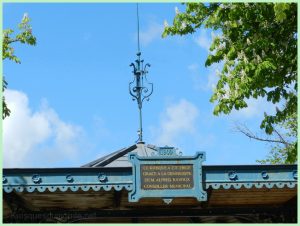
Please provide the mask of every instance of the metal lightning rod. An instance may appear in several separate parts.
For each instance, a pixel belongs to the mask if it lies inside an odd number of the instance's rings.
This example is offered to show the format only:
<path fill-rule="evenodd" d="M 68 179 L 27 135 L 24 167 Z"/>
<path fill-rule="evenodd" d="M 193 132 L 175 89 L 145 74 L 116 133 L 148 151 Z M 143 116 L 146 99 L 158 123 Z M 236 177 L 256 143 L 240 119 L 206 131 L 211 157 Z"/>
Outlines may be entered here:
<path fill-rule="evenodd" d="M 137 17 L 137 49 L 138 51 L 136 55 L 137 55 L 137 60 L 135 60 L 135 62 L 130 64 L 131 67 L 133 67 L 133 71 L 134 77 L 133 81 L 129 83 L 129 92 L 132 97 L 133 101 L 136 100 L 138 105 L 139 113 L 139 123 L 138 138 L 137 143 L 143 143 L 143 137 L 142 116 L 142 106 L 143 102 L 146 98 L 147 102 L 153 91 L 153 83 L 148 82 L 146 77 L 148 72 L 146 68 L 151 66 L 147 63 L 144 67 L 144 60 L 141 60 L 140 44 L 139 33 L 139 11 L 138 2 L 137 4 L 137 11 L 136 9 Z"/>

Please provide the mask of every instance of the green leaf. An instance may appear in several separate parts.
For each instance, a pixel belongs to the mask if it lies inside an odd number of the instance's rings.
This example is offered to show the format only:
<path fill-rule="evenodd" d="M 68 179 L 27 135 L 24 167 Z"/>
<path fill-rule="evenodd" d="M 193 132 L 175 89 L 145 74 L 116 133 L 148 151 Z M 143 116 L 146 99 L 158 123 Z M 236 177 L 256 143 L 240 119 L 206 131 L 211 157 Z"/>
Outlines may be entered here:
<path fill-rule="evenodd" d="M 285 103 L 281 110 L 269 116 L 265 116 L 260 126 L 268 134 L 272 134 L 275 127 L 279 125 L 292 115 L 297 113 L 297 44 L 298 40 L 297 21 L 297 3 L 251 3 L 249 7 L 245 5 L 250 3 L 222 3 L 226 7 L 221 7 L 220 3 L 187 3 L 186 12 L 182 12 L 174 18 L 173 25 L 166 28 L 163 33 L 164 36 L 173 35 L 181 35 L 190 34 L 201 28 L 205 28 L 216 30 L 223 35 L 219 38 L 215 38 L 210 46 L 210 50 L 215 52 L 208 55 L 205 64 L 206 67 L 223 61 L 224 65 L 221 76 L 213 93 L 210 99 L 212 103 L 218 103 L 213 112 L 213 115 L 228 114 L 234 109 L 239 110 L 247 106 L 243 98 L 258 98 L 267 96 L 267 100 L 276 107 L 280 103 Z M 182 30 L 180 26 L 183 22 L 187 24 L 190 29 Z M 294 154 L 285 155 L 284 159 L 288 157 L 292 162 Z M 225 94 L 224 87 L 230 87 L 230 92 Z"/>
<path fill-rule="evenodd" d="M 14 31 L 11 29 L 7 29 L 3 30 L 2 49 L 2 60 L 8 59 L 9 60 L 13 61 L 16 63 L 21 63 L 20 59 L 14 54 L 14 49 L 13 45 L 20 43 L 22 44 L 35 45 L 36 43 L 36 39 L 33 35 L 31 30 L 31 26 L 29 24 L 30 18 L 26 15 L 25 14 L 22 20 L 22 21 L 19 25 L 19 33 L 17 34 L 13 37 L 13 35 Z M 3 112 L 2 117 L 3 119 L 9 116 L 10 114 L 10 109 L 8 108 L 4 98 L 4 96 L 2 100 Z M 7 87 L 7 83 L 3 76 L 3 92 Z"/>

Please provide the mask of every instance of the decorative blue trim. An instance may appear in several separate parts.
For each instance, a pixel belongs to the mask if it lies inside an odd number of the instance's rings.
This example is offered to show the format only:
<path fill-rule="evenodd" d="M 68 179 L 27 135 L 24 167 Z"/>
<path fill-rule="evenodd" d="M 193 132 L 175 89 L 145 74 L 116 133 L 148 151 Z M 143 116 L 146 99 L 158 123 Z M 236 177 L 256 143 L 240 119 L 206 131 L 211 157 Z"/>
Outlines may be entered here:
<path fill-rule="evenodd" d="M 205 177 L 205 188 L 220 189 L 227 189 L 232 188 L 236 189 L 245 188 L 271 188 L 275 187 L 280 188 L 288 187 L 286 188 L 294 188 L 297 184 L 297 180 L 294 176 L 297 171 L 297 165 L 259 165 L 255 166 L 210 166 L 206 169 L 204 173 Z"/>
<path fill-rule="evenodd" d="M 2 184 L 6 184 L 7 183 L 7 179 L 4 175 L 3 178 Z"/>
<path fill-rule="evenodd" d="M 79 190 L 86 191 L 92 190 L 95 191 L 105 190 L 105 191 L 126 189 L 128 191 L 133 191 L 133 176 L 131 168 L 68 168 L 46 169 L 3 169 L 3 190 L 8 193 L 13 191 L 20 192 L 43 192 L 48 191 L 52 192 L 59 191 L 70 191 L 75 192 Z M 209 189 L 229 189 L 254 188 L 258 189 L 263 188 L 287 188 L 294 189 L 297 185 L 297 165 L 251 165 L 241 166 L 237 165 L 225 166 L 204 166 L 202 168 L 202 178 L 204 190 Z M 174 160 L 179 157 L 174 156 Z M 160 157 L 153 157 L 158 159 Z"/>
<path fill-rule="evenodd" d="M 237 173 L 234 171 L 230 171 L 228 174 L 229 179 L 233 181 L 238 179 Z"/>
<path fill-rule="evenodd" d="M 32 177 L 32 181 L 36 184 L 38 184 L 42 182 L 42 181 L 41 177 L 37 174 L 34 174 Z"/>
<path fill-rule="evenodd" d="M 14 190 L 17 192 L 43 192 L 48 191 L 52 192 L 59 191 L 63 192 L 68 191 L 76 192 L 80 189 L 83 191 L 87 191 L 91 190 L 98 191 L 102 190 L 109 191 L 113 189 L 118 191 L 124 189 L 129 191 L 132 190 L 132 186 L 131 171 L 122 171 L 113 169 L 109 170 L 97 169 L 99 170 L 92 169 L 88 170 L 86 169 L 82 170 L 79 168 L 69 168 L 67 169 L 62 169 L 52 172 L 53 169 L 48 170 L 46 169 L 42 170 L 38 168 L 38 174 L 34 172 L 34 168 L 28 172 L 25 172 L 29 170 L 25 168 L 24 173 L 16 172 L 13 168 L 12 170 L 6 169 L 2 178 L 7 182 L 3 184 L 3 190 L 8 193 Z"/>
<path fill-rule="evenodd" d="M 48 186 L 44 186 L 46 185 L 40 186 L 26 186 L 22 185 L 18 186 L 3 186 L 3 190 L 7 193 L 9 193 L 13 191 L 20 192 L 25 192 L 23 191 L 30 192 L 43 192 L 47 191 L 52 192 L 60 191 L 63 192 L 70 191 L 75 192 L 79 190 L 80 189 L 85 192 L 90 190 L 97 191 L 103 190 L 105 191 L 109 191 L 113 189 L 117 191 L 124 189 L 128 191 L 132 191 L 132 185 L 130 184 L 119 184 L 115 185 L 64 185 L 56 186 L 58 185 Z"/>
<path fill-rule="evenodd" d="M 293 173 L 293 177 L 296 181 L 297 179 L 297 170 L 294 170 Z"/>
<path fill-rule="evenodd" d="M 66 177 L 67 182 L 71 183 L 74 182 L 74 179 L 71 174 L 68 174 Z"/>
<path fill-rule="evenodd" d="M 262 188 L 275 188 L 273 187 L 282 188 L 286 187 L 289 188 L 294 188 L 297 186 L 297 182 L 268 182 L 270 183 L 264 182 L 256 182 L 258 183 L 253 182 L 235 183 L 220 183 L 214 182 L 216 183 L 206 183 L 206 184 L 205 188 L 208 189 L 210 188 L 215 189 L 229 189 L 231 188 L 235 189 L 248 188 L 246 189 L 254 188 L 254 187 L 259 189 Z"/>

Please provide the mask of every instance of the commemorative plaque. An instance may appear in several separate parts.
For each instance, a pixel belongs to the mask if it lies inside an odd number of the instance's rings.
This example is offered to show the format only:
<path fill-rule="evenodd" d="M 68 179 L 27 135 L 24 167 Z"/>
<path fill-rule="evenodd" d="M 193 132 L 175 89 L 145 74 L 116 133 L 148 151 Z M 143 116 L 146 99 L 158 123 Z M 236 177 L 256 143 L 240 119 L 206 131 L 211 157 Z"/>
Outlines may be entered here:
<path fill-rule="evenodd" d="M 194 187 L 193 168 L 193 164 L 170 164 L 166 165 L 142 164 L 140 165 L 141 179 L 141 189 L 147 190 L 164 189 L 190 189 Z"/>
<path fill-rule="evenodd" d="M 165 200 L 171 200 L 178 197 L 194 197 L 199 201 L 207 201 L 207 195 L 202 186 L 202 163 L 205 159 L 205 152 L 198 153 L 194 156 L 190 157 L 176 155 L 175 148 L 165 147 L 158 150 L 158 155 L 149 157 L 143 157 L 139 156 L 134 153 L 129 153 L 129 159 L 133 166 L 133 189 L 129 194 L 128 198 L 130 202 L 137 202 L 142 198 L 161 198 L 166 202 Z"/>

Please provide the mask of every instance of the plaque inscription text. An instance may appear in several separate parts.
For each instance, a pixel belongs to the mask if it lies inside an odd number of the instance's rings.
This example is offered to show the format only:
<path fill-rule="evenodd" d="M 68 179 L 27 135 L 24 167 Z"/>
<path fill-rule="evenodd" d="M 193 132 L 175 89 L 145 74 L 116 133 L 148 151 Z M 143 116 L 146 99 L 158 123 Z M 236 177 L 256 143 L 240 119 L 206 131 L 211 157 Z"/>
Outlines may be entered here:
<path fill-rule="evenodd" d="M 191 164 L 153 164 L 140 164 L 141 185 L 141 189 L 147 190 L 170 189 L 191 189 L 194 187 L 193 174 L 193 165 Z"/>

